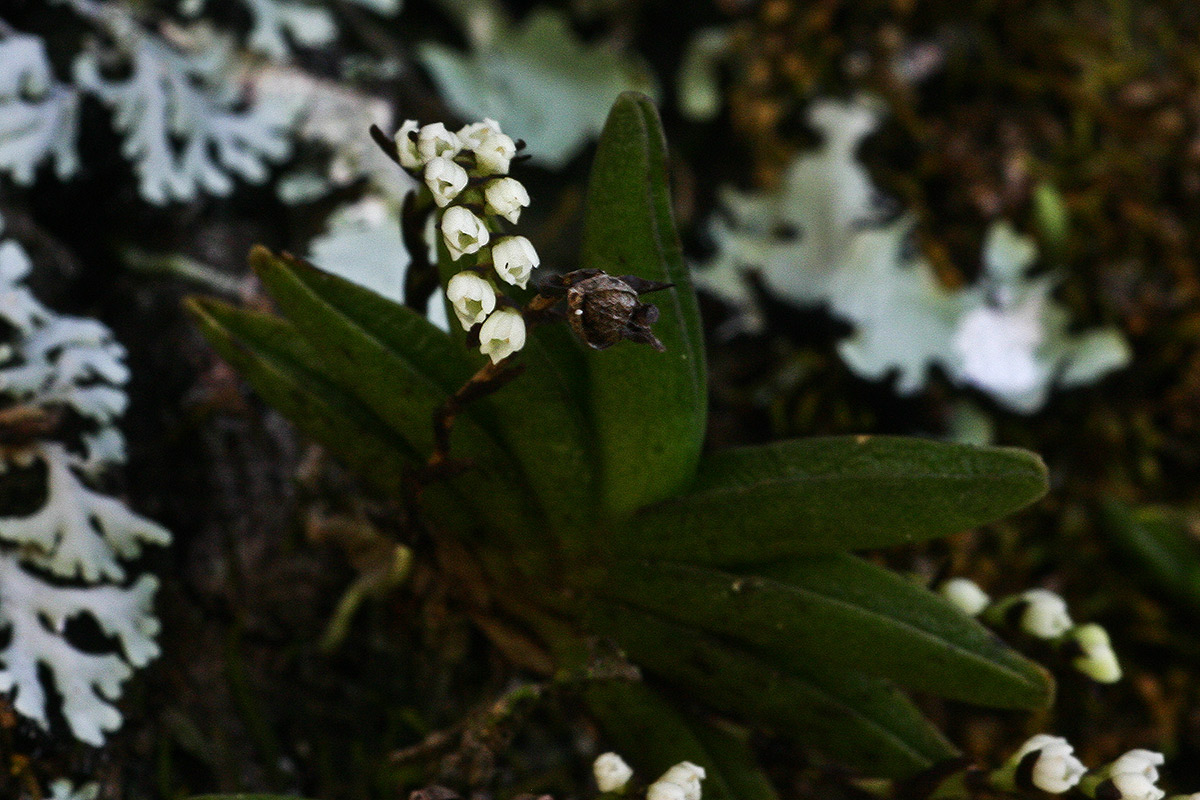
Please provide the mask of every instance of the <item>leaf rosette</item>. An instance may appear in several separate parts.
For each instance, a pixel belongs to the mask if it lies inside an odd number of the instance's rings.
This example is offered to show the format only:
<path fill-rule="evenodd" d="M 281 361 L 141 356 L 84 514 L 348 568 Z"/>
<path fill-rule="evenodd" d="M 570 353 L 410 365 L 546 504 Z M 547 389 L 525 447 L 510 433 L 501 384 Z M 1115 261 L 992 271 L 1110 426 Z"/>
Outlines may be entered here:
<path fill-rule="evenodd" d="M 953 746 L 926 720 L 901 688 L 1003 708 L 1034 709 L 1049 703 L 1053 689 L 1049 676 L 939 596 L 856 555 L 851 551 L 917 542 L 995 520 L 1037 499 L 1046 489 L 1045 467 L 1035 455 L 1023 451 L 887 437 L 816 438 L 705 454 L 706 364 L 697 301 L 672 221 L 666 175 L 666 149 L 656 111 L 648 98 L 629 92 L 616 101 L 606 124 L 592 171 L 580 265 L 674 286 L 654 296 L 660 317 L 653 327 L 664 351 L 626 341 L 602 352 L 586 349 L 561 325 L 534 328 L 520 356 L 525 372 L 492 394 L 466 406 L 451 431 L 450 453 L 468 459 L 468 466 L 421 488 L 439 563 L 469 563 L 490 601 L 474 606 L 485 631 L 521 666 L 567 674 L 586 672 L 598 641 L 612 642 L 645 679 L 587 681 L 582 694 L 619 751 L 630 754 L 648 775 L 686 759 L 710 769 L 706 798 L 773 798 L 743 739 L 697 715 L 697 702 L 709 712 L 787 732 L 849 767 L 880 776 L 910 776 L 957 755 Z M 192 313 L 216 348 L 275 406 L 384 492 L 403 494 L 437 447 L 430 420 L 486 359 L 412 310 L 288 256 L 255 249 L 250 262 L 282 312 L 279 317 L 207 300 L 191 300 Z"/>

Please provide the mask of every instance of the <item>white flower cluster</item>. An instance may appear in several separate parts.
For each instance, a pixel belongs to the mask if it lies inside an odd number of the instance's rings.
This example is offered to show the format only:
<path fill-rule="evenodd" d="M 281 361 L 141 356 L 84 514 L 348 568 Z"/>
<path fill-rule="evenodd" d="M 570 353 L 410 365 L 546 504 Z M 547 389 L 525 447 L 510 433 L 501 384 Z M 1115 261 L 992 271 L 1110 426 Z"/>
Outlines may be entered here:
<path fill-rule="evenodd" d="M 701 782 L 706 776 L 706 769 L 691 762 L 685 761 L 671 767 L 660 777 L 648 787 L 645 794 L 646 800 L 701 800 Z M 616 753 L 609 752 L 598 757 L 593 764 L 593 772 L 598 787 L 602 793 L 624 793 L 633 774 L 632 768 Z"/>
<path fill-rule="evenodd" d="M 0 420 L 8 426 L 0 452 L 0 481 L 28 482 L 31 476 L 42 484 L 40 505 L 34 509 L 0 508 L 0 628 L 8 637 L 0 652 L 0 691 L 11 692 L 15 711 L 49 729 L 48 692 L 40 673 L 47 672 L 61 697 L 62 715 L 76 739 L 98 746 L 123 720 L 114 704 L 126 679 L 157 656 L 158 621 L 152 612 L 157 580 L 148 574 L 131 580 L 121 562 L 138 557 L 144 544 L 167 545 L 171 535 L 160 526 L 133 513 L 116 499 L 91 490 L 87 480 L 124 459 L 124 443 L 115 423 L 128 402 L 122 385 L 129 379 L 123 350 L 105 326 L 94 320 L 59 315 L 40 304 L 23 284 L 32 264 L 22 248 L 12 240 L 0 242 Z M 104 652 L 80 648 L 68 631 L 68 621 L 87 615 L 118 645 Z M 60 418 L 85 431 L 78 436 L 56 435 L 55 420 Z"/>
<path fill-rule="evenodd" d="M 446 287 L 447 298 L 464 330 L 479 326 L 480 351 L 496 363 L 523 348 L 526 337 L 525 319 L 498 289 L 496 279 L 524 289 L 540 259 L 530 240 L 520 235 L 492 236 L 500 227 L 500 218 L 514 224 L 531 201 L 524 185 L 507 174 L 518 147 L 494 120 L 486 119 L 451 132 L 441 122 L 421 126 L 414 120 L 405 121 L 395 136 L 400 165 L 422 180 L 437 209 L 436 225 L 450 258 L 456 262 L 470 255 L 465 269 L 452 277 Z"/>
<path fill-rule="evenodd" d="M 948 601 L 970 616 L 983 616 L 995 624 L 1010 623 L 1031 636 L 1052 642 L 1069 657 L 1074 668 L 1098 683 L 1114 683 L 1121 678 L 1122 672 L 1106 630 L 1096 623 L 1077 625 L 1073 622 L 1064 599 L 1052 591 L 1036 588 L 992 602 L 988 594 L 972 581 L 965 578 L 952 578 L 941 583 L 938 590 Z"/>
<path fill-rule="evenodd" d="M 1091 771 L 1074 756 L 1074 748 L 1064 738 L 1039 733 L 1023 744 L 1004 765 L 989 775 L 989 781 L 994 787 L 1006 791 L 1037 789 L 1058 795 L 1077 787 L 1085 796 L 1110 800 L 1163 800 L 1166 793 L 1156 785 L 1159 779 L 1158 767 L 1165 762 L 1163 754 L 1143 749 L 1130 750 L 1112 762 Z"/>

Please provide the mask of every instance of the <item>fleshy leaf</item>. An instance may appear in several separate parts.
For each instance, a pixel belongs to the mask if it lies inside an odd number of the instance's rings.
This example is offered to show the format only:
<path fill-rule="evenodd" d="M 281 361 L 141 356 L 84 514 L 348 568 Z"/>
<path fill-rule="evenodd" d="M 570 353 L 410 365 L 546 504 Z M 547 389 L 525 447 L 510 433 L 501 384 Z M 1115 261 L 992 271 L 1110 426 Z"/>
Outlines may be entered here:
<path fill-rule="evenodd" d="M 1035 454 L 1015 449 L 950 444 L 909 438 L 862 436 L 795 440 L 716 453 L 703 459 L 695 484 L 684 494 L 642 510 L 616 531 L 611 551 L 711 564 L 751 564 L 793 555 L 825 553 L 912 543 L 940 537 L 1000 518 L 1040 497 L 1047 490 L 1046 468 Z"/>
<path fill-rule="evenodd" d="M 705 355 L 696 299 L 673 223 L 666 172 L 666 147 L 656 109 L 647 97 L 627 92 L 614 105 L 603 133 L 590 178 L 581 266 L 676 284 L 673 288 L 646 297 L 661 311 L 653 330 L 666 347 L 665 353 L 625 341 L 603 353 L 589 353 L 588 363 L 592 411 L 603 472 L 602 489 L 608 509 L 618 515 L 671 495 L 692 480 L 705 432 L 707 397 Z"/>
<path fill-rule="evenodd" d="M 1158 590 L 1168 593 L 1186 604 L 1195 612 L 1200 612 L 1200 548 L 1191 530 L 1190 521 L 1182 510 L 1163 507 L 1135 507 L 1123 502 L 1112 501 L 1105 504 L 1102 515 L 1103 529 Z"/>
<path fill-rule="evenodd" d="M 580 399 L 570 377 L 548 353 L 543 338 L 532 336 L 520 358 L 526 369 L 521 376 L 492 395 L 469 403 L 464 415 L 476 421 L 520 461 L 526 476 L 549 514 L 559 523 L 576 524 L 590 518 L 594 504 L 593 477 L 587 421 L 580 410 Z M 297 260 L 286 261 L 286 268 L 315 295 L 376 340 L 389 352 L 407 360 L 448 394 L 458 389 L 484 360 L 476 354 L 467 355 L 458 344 L 416 312 Z"/>
<path fill-rule="evenodd" d="M 390 492 L 400 491 L 404 469 L 415 463 L 415 453 L 357 400 L 334 385 L 329 377 L 320 370 L 318 360 L 291 325 L 270 315 L 236 309 L 221 302 L 192 299 L 187 304 L 197 323 L 216 351 L 238 370 L 260 395 L 309 436 L 323 444 L 380 489 Z"/>
<path fill-rule="evenodd" d="M 826 667 L 818 660 L 798 661 L 784 669 L 696 629 L 673 623 L 660 617 L 614 604 L 595 602 L 589 605 L 589 620 L 594 629 L 613 637 L 637 665 L 659 676 L 672 686 L 722 711 L 752 722 L 769 724 L 840 763 L 870 775 L 893 777 L 910 775 L 954 756 L 956 751 L 910 701 L 889 682 L 850 670 Z"/>
<path fill-rule="evenodd" d="M 433 413 L 475 372 L 465 360 L 465 352 L 456 348 L 446 335 L 413 312 L 395 304 L 390 307 L 402 310 L 416 335 L 409 340 L 403 350 L 393 350 L 364 324 L 358 313 L 334 306 L 301 279 L 300 273 L 329 287 L 335 280 L 342 289 L 365 295 L 368 291 L 290 259 L 277 257 L 262 247 L 251 252 L 251 264 L 263 284 L 339 385 L 345 386 L 395 432 L 425 461 L 435 446 Z M 533 532 L 545 530 L 537 521 L 537 505 L 522 471 L 506 448 L 468 414 L 457 415 L 450 436 L 450 458 L 469 458 L 469 465 L 454 482 L 470 495 L 480 498 L 477 508 L 504 530 Z"/>
<path fill-rule="evenodd" d="M 600 593 L 684 623 L 739 640 L 764 657 L 786 667 L 813 661 L 888 678 L 902 685 L 953 699 L 1004 708 L 1041 708 L 1051 700 L 1053 684 L 1045 671 L 1007 647 L 985 628 L 924 588 L 853 556 L 841 554 L 775 564 L 760 569 L 758 575 L 742 575 L 701 567 L 663 562 L 619 562 L 610 567 L 608 579 L 597 589 Z"/>
<path fill-rule="evenodd" d="M 755 765 L 746 743 L 735 740 L 721 742 L 732 749 L 719 760 L 708 747 L 699 731 L 705 723 L 690 718 L 654 690 L 639 681 L 607 680 L 590 683 L 583 693 L 585 701 L 604 729 L 611 748 L 631 761 L 640 774 L 639 778 L 649 784 L 669 767 L 687 760 L 706 769 L 707 775 L 703 783 L 703 797 L 707 800 L 775 800 L 776 796 Z M 757 793 L 747 794 L 741 790 L 753 788 Z"/>

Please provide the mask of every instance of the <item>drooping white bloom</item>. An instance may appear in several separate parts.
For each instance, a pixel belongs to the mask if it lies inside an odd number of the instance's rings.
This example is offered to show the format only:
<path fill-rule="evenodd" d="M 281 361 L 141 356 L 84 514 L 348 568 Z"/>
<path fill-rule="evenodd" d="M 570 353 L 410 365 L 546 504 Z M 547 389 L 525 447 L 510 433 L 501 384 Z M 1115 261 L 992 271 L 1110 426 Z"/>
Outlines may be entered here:
<path fill-rule="evenodd" d="M 496 294 L 491 284 L 476 273 L 465 271 L 452 276 L 447 285 L 446 294 L 461 325 L 467 330 L 486 319 L 496 307 Z"/>
<path fill-rule="evenodd" d="M 1073 627 L 1066 635 L 1064 644 L 1071 642 L 1078 646 L 1080 652 L 1072 658 L 1072 665 L 1081 672 L 1096 681 L 1102 683 L 1114 683 L 1121 678 L 1122 672 L 1115 653 L 1112 648 L 1109 636 L 1103 626 L 1093 623 Z M 1131 751 L 1129 755 L 1147 751 Z"/>
<path fill-rule="evenodd" d="M 407 169 L 418 170 L 425 164 L 426 160 L 421 153 L 415 136 L 420 130 L 420 124 L 414 120 L 406 120 L 395 134 L 395 140 L 401 165 Z"/>
<path fill-rule="evenodd" d="M 601 755 L 596 759 L 593 765 L 593 772 L 599 790 L 603 793 L 618 792 L 624 789 L 633 774 L 632 768 L 616 753 L 609 752 Z"/>
<path fill-rule="evenodd" d="M 462 150 L 462 144 L 456 134 L 446 129 L 444 123 L 436 122 L 422 127 L 418 133 L 417 142 L 418 150 L 424 161 L 439 157 L 451 159 Z"/>
<path fill-rule="evenodd" d="M 1165 763 L 1165 756 L 1161 753 L 1144 749 L 1135 749 L 1127 752 L 1112 762 L 1108 769 L 1110 775 L 1140 775 L 1153 783 L 1158 781 L 1159 777 L 1157 768 Z"/>
<path fill-rule="evenodd" d="M 474 150 L 480 146 L 488 136 L 501 133 L 501 128 L 495 120 L 486 117 L 482 122 L 471 123 L 463 127 L 456 133 L 464 149 Z"/>
<path fill-rule="evenodd" d="M 479 331 L 481 353 L 490 357 L 493 363 L 497 363 L 512 354 L 523 348 L 526 338 L 526 330 L 524 320 L 519 312 L 508 309 L 500 309 L 492 313 L 483 323 Z"/>
<path fill-rule="evenodd" d="M 1073 625 L 1067 606 L 1062 597 L 1051 591 L 1043 589 L 1031 589 L 1019 595 L 1017 602 L 1026 604 L 1020 619 L 1020 627 L 1029 634 L 1044 639 L 1055 639 L 1067 632 Z"/>
<path fill-rule="evenodd" d="M 1121 773 L 1111 775 L 1109 779 L 1118 793 L 1119 800 L 1162 800 L 1165 796 L 1165 791 L 1159 788 L 1149 779 L 1145 775 L 1137 773 Z"/>
<path fill-rule="evenodd" d="M 530 205 L 530 197 L 524 185 L 512 177 L 503 177 L 489 182 L 485 187 L 484 191 L 487 211 L 503 217 L 513 224 L 517 223 L 522 209 Z"/>
<path fill-rule="evenodd" d="M 677 784 L 665 781 L 658 781 L 648 787 L 646 795 L 646 800 L 687 800 L 685 790 Z"/>
<path fill-rule="evenodd" d="M 1019 788 L 1030 788 L 1017 786 L 1017 771 L 1024 765 L 1029 771 L 1029 779 L 1034 787 L 1050 793 L 1058 794 L 1069 790 L 1079 784 L 1087 769 L 1073 754 L 1073 748 L 1064 738 L 1045 734 L 1038 734 L 1026 741 L 1002 767 L 992 773 L 990 780 L 993 785 L 1007 791 L 1013 791 Z M 1033 759 L 1032 765 L 1026 763 L 1028 759 Z"/>
<path fill-rule="evenodd" d="M 445 207 L 458 196 L 467 185 L 468 177 L 466 170 L 448 158 L 438 157 L 430 160 L 426 166 L 424 174 L 424 179 L 433 196 L 435 203 L 440 207 Z"/>
<path fill-rule="evenodd" d="M 701 800 L 701 788 L 700 781 L 706 777 L 705 769 L 691 762 L 685 761 L 670 767 L 655 783 L 670 783 L 679 786 L 684 792 L 684 800 Z"/>
<path fill-rule="evenodd" d="M 952 604 L 969 616 L 978 616 L 991 602 L 990 596 L 985 592 L 972 580 L 960 577 L 945 580 L 939 587 L 939 593 Z"/>
<path fill-rule="evenodd" d="M 1136 749 L 1127 752 L 1109 764 L 1089 774 L 1080 788 L 1090 796 L 1095 797 L 1101 794 L 1121 800 L 1162 800 L 1166 793 L 1155 785 L 1159 777 L 1157 767 L 1165 763 L 1163 754 L 1142 749 Z"/>
<path fill-rule="evenodd" d="M 462 255 L 474 253 L 489 242 L 490 234 L 484 222 L 468 209 L 461 206 L 453 206 L 446 209 L 441 222 L 443 238 L 452 260 L 458 260 Z"/>
<path fill-rule="evenodd" d="M 524 236 L 508 236 L 499 238 L 492 248 L 492 259 L 497 274 L 508 283 L 525 288 L 533 269 L 539 265 L 540 259 L 531 242 Z"/>
<path fill-rule="evenodd" d="M 508 173 L 511 161 L 516 154 L 516 147 L 514 141 L 503 133 L 494 132 L 485 136 L 479 144 L 472 149 L 475 154 L 477 166 L 482 173 L 503 175 Z"/>

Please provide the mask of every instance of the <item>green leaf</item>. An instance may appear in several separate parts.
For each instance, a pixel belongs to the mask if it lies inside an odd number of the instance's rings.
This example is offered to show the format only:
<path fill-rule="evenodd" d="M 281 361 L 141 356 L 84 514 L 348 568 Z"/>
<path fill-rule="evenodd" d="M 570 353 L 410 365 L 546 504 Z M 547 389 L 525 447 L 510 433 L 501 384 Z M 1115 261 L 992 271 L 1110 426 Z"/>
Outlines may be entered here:
<path fill-rule="evenodd" d="M 595 509 L 594 466 L 589 456 L 591 435 L 578 392 L 561 366 L 550 356 L 541 337 L 531 337 L 519 359 L 526 371 L 493 395 L 471 402 L 465 415 L 474 420 L 520 462 L 525 476 L 558 526 L 576 526 L 592 517 Z M 275 259 L 312 293 L 376 342 L 394 358 L 404 359 L 447 394 L 453 393 L 470 378 L 485 359 L 478 354 L 464 352 L 460 345 L 418 313 L 362 287 L 297 259 Z M 271 258 L 264 250 L 256 259 Z"/>
<path fill-rule="evenodd" d="M 1194 611 L 1200 611 L 1200 544 L 1189 529 L 1188 520 L 1181 510 L 1161 507 L 1135 507 L 1123 502 L 1111 501 L 1104 505 L 1102 515 L 1103 529 L 1151 582 L 1154 587 L 1171 595 L 1186 604 Z"/>
<path fill-rule="evenodd" d="M 911 543 L 939 537 L 997 519 L 1032 502 L 1047 490 L 1046 468 L 1036 455 L 1018 449 L 978 447 L 907 438 L 863 437 L 806 439 L 718 452 L 703 459 L 696 482 L 687 493 L 642 510 L 616 532 L 611 551 L 718 565 L 755 563 L 790 556 Z"/>
<path fill-rule="evenodd" d="M 783 667 L 813 662 L 886 677 L 908 687 L 967 702 L 1006 708 L 1041 708 L 1051 700 L 1053 684 L 1046 671 L 1013 651 L 986 629 L 935 594 L 888 571 L 844 553 L 773 565 L 759 569 L 760 575 L 738 575 L 704 567 L 663 562 L 615 562 L 597 592 L 691 625 L 735 638 Z"/>
<path fill-rule="evenodd" d="M 784 670 L 742 649 L 692 628 L 616 604 L 594 602 L 588 607 L 591 627 L 614 638 L 638 666 L 665 679 L 668 684 L 742 720 L 779 726 L 780 731 L 823 753 L 844 766 L 879 777 L 907 777 L 956 755 L 955 749 L 903 694 L 887 681 L 848 670 L 826 667 L 819 661 L 798 662 Z"/>
<path fill-rule="evenodd" d="M 320 442 L 381 490 L 393 494 L 400 491 L 404 472 L 416 463 L 413 451 L 355 398 L 338 387 L 321 368 L 319 360 L 291 325 L 274 316 L 234 308 L 218 301 L 193 298 L 187 301 L 187 307 L 203 333 L 217 351 L 245 377 L 260 395 L 310 437 Z"/>
<path fill-rule="evenodd" d="M 729 792 L 729 796 L 738 800 L 778 800 L 779 796 L 765 774 L 759 767 L 750 744 L 748 731 L 717 723 L 694 720 L 692 730 L 711 758 L 713 765 L 711 774 L 722 779 Z"/>
<path fill-rule="evenodd" d="M 605 731 L 608 747 L 630 761 L 637 771 L 636 781 L 648 784 L 672 766 L 687 760 L 705 768 L 707 775 L 702 785 L 704 800 L 775 800 L 776 795 L 759 771 L 745 742 L 722 740 L 733 749 L 719 758 L 707 747 L 700 731 L 705 724 L 686 715 L 654 690 L 639 681 L 606 680 L 590 682 L 583 691 L 584 700 Z M 745 788 L 755 788 L 756 794 L 742 793 Z"/>
<path fill-rule="evenodd" d="M 666 172 L 666 147 L 657 113 L 648 97 L 626 92 L 614 103 L 600 141 L 589 183 L 581 267 L 675 283 L 674 288 L 646 296 L 662 314 L 653 329 L 667 349 L 662 354 L 645 345 L 623 342 L 606 351 L 589 353 L 590 403 L 601 459 L 605 505 L 617 515 L 677 493 L 693 478 L 705 431 L 707 394 L 703 340 L 696 299 L 672 219 Z"/>
<path fill-rule="evenodd" d="M 309 288 L 298 276 L 296 260 L 278 258 L 262 247 L 251 252 L 251 265 L 279 307 L 316 353 L 339 384 L 348 388 L 386 424 L 404 438 L 423 460 L 434 450 L 433 414 L 450 396 L 445 383 L 460 374 L 471 374 L 461 354 L 428 329 L 418 330 L 410 351 L 397 352 L 358 322 Z M 468 415 L 459 415 L 455 421 L 450 439 L 450 457 L 470 459 L 470 466 L 454 480 L 467 496 L 479 498 L 476 507 L 496 525 L 511 532 L 541 532 L 536 513 L 537 505 L 519 467 L 503 446 Z M 414 361 L 409 353 L 417 353 L 420 361 Z"/>

